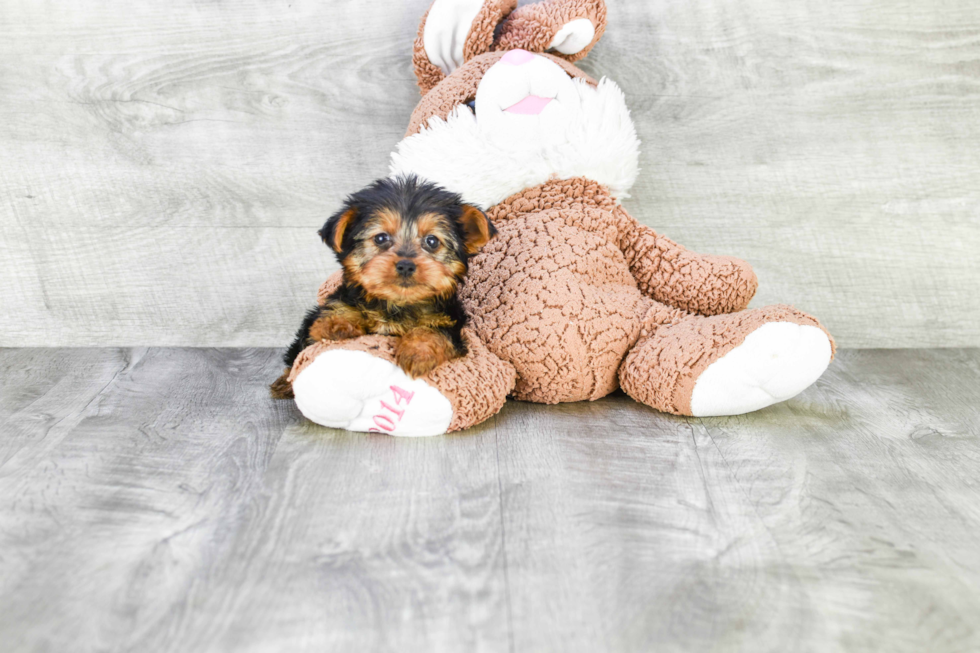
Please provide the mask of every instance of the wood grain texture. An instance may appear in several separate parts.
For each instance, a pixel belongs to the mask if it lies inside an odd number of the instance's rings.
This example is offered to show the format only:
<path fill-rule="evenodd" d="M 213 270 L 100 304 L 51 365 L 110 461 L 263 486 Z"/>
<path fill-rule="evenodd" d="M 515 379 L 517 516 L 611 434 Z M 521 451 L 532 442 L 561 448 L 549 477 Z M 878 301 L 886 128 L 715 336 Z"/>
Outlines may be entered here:
<path fill-rule="evenodd" d="M 381 174 L 418 98 L 410 63 L 411 41 L 428 0 L 384 4 L 304 0 L 276 3 L 239 0 L 217 3 L 86 0 L 57 8 L 27 0 L 2 0 L 0 15 L 0 345 L 283 345 L 325 276 L 337 267 L 314 233 L 344 196 Z M 643 141 L 642 173 L 627 207 L 644 222 L 696 250 L 741 256 L 755 264 L 762 286 L 755 305 L 784 301 L 815 313 L 848 348 L 980 345 L 980 98 L 980 8 L 971 0 L 931 3 L 831 0 L 693 0 L 686 2 L 608 0 L 610 27 L 583 67 L 622 85 Z"/>
<path fill-rule="evenodd" d="M 468 432 L 425 440 L 327 430 L 304 421 L 290 403 L 268 400 L 265 384 L 279 372 L 278 350 L 130 349 L 0 349 L 0 642 L 5 653 L 122 651 L 157 652 L 399 651 L 576 652 L 666 651 L 963 652 L 980 649 L 980 482 L 979 350 L 844 351 L 825 376 L 796 400 L 738 418 L 694 419 L 663 415 L 619 395 L 596 402 L 545 406 L 510 401 L 496 418 Z"/>

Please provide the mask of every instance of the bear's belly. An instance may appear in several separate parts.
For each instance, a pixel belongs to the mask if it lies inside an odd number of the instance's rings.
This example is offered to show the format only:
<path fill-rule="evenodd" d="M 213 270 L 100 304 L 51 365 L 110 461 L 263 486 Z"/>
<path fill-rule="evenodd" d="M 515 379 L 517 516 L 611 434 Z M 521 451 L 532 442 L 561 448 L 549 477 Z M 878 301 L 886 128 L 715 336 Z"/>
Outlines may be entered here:
<path fill-rule="evenodd" d="M 514 396 L 522 400 L 551 403 L 601 398 L 618 388 L 618 366 L 639 335 L 644 302 L 620 249 L 599 234 L 572 226 L 548 211 L 498 224 L 499 234 L 471 264 L 469 277 L 460 292 L 472 326 L 491 352 L 515 365 L 518 375 Z"/>

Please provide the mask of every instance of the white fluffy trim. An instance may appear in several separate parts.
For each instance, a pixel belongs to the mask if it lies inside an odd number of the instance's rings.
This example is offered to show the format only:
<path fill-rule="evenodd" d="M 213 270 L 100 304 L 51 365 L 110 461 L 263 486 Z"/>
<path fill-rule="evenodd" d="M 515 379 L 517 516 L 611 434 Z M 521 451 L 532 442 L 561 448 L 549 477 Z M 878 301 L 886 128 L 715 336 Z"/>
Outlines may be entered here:
<path fill-rule="evenodd" d="M 549 134 L 538 143 L 523 141 L 521 147 L 513 147 L 504 134 L 493 134 L 479 128 L 477 116 L 465 105 L 457 106 L 446 120 L 433 116 L 422 131 L 401 141 L 391 156 L 390 170 L 392 175 L 413 173 L 461 195 L 466 201 L 486 209 L 523 190 L 556 179 L 584 177 L 605 185 L 617 200 L 627 198 L 638 173 L 639 142 L 621 89 L 612 81 L 604 78 L 595 89 L 580 79 L 572 80 L 581 100 L 574 115 L 556 125 L 550 125 Z M 554 139 L 556 128 L 563 131 L 562 138 Z"/>

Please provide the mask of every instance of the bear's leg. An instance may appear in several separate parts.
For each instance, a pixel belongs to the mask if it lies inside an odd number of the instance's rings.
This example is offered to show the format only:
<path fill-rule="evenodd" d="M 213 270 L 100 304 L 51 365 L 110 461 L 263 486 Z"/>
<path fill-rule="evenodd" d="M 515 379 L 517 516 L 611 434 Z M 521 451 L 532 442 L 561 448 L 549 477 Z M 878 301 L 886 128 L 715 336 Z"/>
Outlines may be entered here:
<path fill-rule="evenodd" d="M 515 368 L 490 353 L 470 331 L 466 329 L 464 336 L 469 351 L 466 356 L 441 365 L 424 377 L 412 379 L 395 364 L 395 338 L 367 336 L 347 341 L 313 344 L 299 355 L 289 377 L 297 406 L 308 419 L 321 425 L 355 431 L 376 432 L 399 436 L 428 436 L 461 430 L 480 423 L 500 410 L 514 386 Z"/>
<path fill-rule="evenodd" d="M 820 377 L 834 356 L 834 343 L 829 334 L 815 318 L 787 306 L 774 306 L 708 317 L 686 314 L 656 304 L 648 315 L 646 331 L 624 360 L 619 372 L 621 387 L 634 399 L 663 411 L 680 415 L 703 416 L 737 415 L 757 410 L 794 397 Z"/>

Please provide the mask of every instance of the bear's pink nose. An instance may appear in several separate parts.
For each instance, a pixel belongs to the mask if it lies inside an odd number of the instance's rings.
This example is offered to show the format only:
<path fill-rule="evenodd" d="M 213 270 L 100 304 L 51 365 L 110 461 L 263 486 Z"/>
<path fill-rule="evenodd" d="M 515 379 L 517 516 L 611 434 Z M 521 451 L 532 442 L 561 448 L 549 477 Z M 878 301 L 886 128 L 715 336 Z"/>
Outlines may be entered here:
<path fill-rule="evenodd" d="M 534 58 L 534 54 L 522 49 L 516 49 L 508 52 L 502 57 L 501 62 L 517 66 L 525 64 L 529 62 Z"/>

